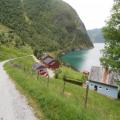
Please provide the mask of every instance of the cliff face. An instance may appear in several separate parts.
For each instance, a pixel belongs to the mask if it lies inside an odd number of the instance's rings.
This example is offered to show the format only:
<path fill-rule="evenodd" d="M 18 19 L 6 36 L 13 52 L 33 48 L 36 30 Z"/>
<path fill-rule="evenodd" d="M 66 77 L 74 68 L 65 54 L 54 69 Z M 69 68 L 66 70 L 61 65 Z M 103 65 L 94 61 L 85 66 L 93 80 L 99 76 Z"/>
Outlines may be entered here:
<path fill-rule="evenodd" d="M 83 23 L 80 19 L 75 11 L 66 3 L 61 0 L 0 0 L 0 24 L 4 25 L 5 26 L 11 30 L 11 32 L 17 34 L 21 40 L 21 41 L 25 42 L 29 44 L 33 47 L 44 51 L 61 50 L 68 50 L 76 48 L 88 48 L 93 47 L 92 43 L 89 38 Z"/>

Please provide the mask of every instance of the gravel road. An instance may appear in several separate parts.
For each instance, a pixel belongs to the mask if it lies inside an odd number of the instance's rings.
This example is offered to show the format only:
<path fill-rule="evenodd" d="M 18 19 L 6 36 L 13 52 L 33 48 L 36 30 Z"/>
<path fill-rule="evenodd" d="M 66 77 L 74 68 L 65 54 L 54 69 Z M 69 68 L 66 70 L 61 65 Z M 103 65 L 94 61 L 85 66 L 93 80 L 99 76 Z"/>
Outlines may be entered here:
<path fill-rule="evenodd" d="M 0 120 L 38 120 L 34 115 L 34 114 L 31 107 L 28 104 L 26 98 L 22 95 L 20 93 L 16 88 L 14 84 L 9 78 L 9 77 L 5 71 L 3 67 L 3 66 L 7 61 L 3 62 L 0 62 Z"/>

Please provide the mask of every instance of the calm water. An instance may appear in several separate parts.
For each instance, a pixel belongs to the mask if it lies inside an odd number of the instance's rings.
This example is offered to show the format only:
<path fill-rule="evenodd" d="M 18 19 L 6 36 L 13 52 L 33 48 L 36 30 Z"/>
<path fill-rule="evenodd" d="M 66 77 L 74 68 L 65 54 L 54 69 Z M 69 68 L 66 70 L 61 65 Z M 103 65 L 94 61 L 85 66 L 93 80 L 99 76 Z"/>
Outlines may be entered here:
<path fill-rule="evenodd" d="M 79 70 L 83 71 L 84 70 L 90 71 L 92 65 L 93 66 L 100 66 L 100 60 L 99 60 L 101 56 L 101 51 L 100 53 L 101 49 L 105 48 L 104 47 L 104 43 L 96 43 L 95 45 L 94 43 L 94 48 L 92 49 L 87 50 L 83 50 L 72 52 L 69 53 L 61 57 L 62 61 L 63 61 L 68 64 L 69 64 L 76 69 Z"/>

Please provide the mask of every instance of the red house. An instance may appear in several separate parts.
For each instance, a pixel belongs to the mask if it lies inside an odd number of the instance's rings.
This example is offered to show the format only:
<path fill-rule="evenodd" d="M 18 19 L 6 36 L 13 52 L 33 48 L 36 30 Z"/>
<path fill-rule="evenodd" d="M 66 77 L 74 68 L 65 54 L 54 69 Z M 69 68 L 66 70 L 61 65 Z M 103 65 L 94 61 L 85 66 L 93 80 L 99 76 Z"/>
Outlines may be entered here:
<path fill-rule="evenodd" d="M 42 61 L 44 65 L 48 68 L 54 69 L 58 69 L 60 65 L 59 61 L 55 60 L 55 59 L 48 55 L 44 57 L 43 57 Z"/>

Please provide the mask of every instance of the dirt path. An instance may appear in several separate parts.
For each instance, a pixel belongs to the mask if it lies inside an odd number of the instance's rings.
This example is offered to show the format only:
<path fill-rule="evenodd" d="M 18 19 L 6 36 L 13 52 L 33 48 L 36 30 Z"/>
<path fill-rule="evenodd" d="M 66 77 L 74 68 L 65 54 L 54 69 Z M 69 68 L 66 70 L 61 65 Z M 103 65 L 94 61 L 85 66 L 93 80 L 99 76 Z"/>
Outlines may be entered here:
<path fill-rule="evenodd" d="M 5 71 L 3 67 L 3 66 L 6 62 L 6 61 L 4 62 L 0 62 L 0 120 L 37 120 L 37 118 L 35 117 L 31 107 L 28 104 L 25 97 L 22 95 L 20 93 L 16 88 L 14 84 L 9 78 L 9 77 Z"/>

